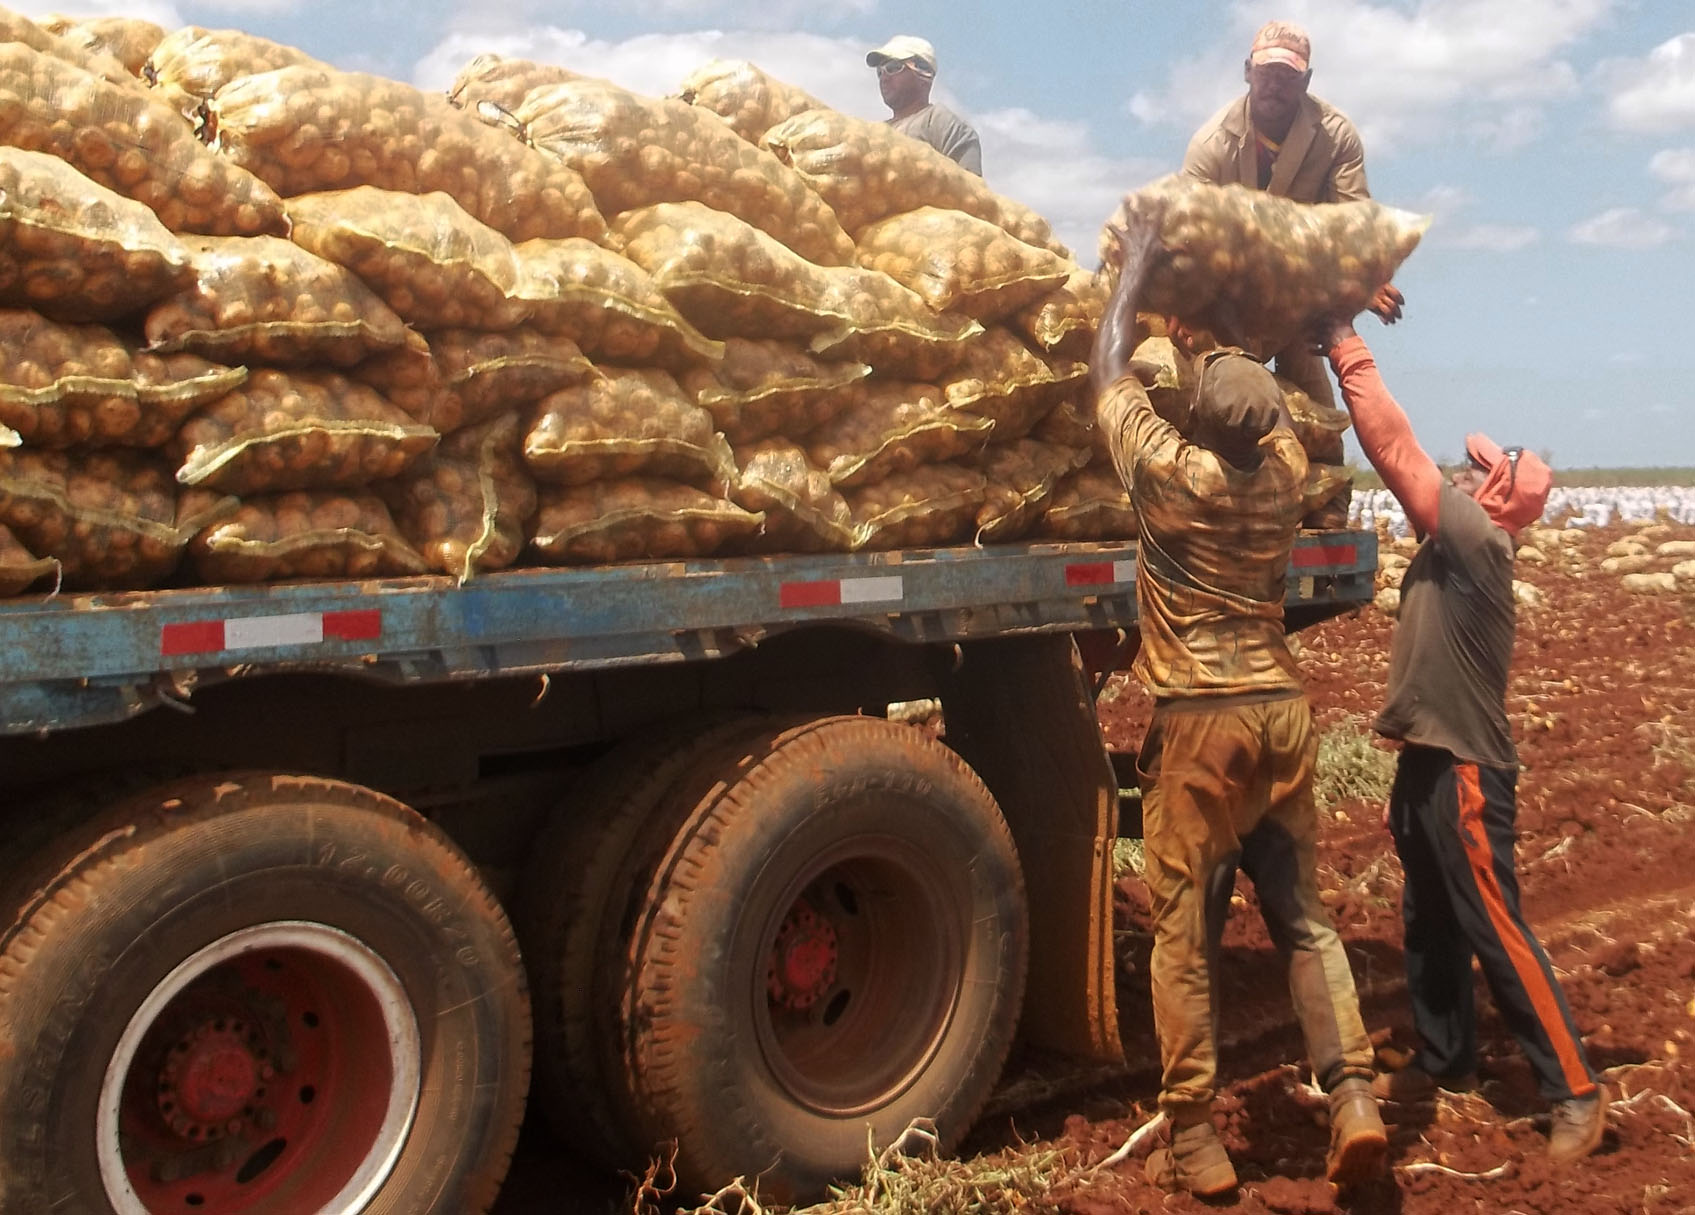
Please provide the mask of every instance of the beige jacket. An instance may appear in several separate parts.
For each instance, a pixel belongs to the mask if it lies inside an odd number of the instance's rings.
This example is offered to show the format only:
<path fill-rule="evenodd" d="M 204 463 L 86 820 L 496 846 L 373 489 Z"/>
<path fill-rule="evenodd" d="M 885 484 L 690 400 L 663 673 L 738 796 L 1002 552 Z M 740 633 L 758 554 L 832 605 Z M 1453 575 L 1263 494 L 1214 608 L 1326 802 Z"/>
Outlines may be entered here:
<path fill-rule="evenodd" d="M 1306 203 L 1344 202 L 1368 197 L 1362 142 L 1352 122 L 1336 108 L 1310 94 L 1305 97 L 1274 164 L 1268 193 Z M 1258 188 L 1257 146 L 1248 112 L 1248 97 L 1246 93 L 1217 112 L 1190 140 L 1182 170 L 1191 177 L 1218 185 L 1237 183 Z"/>

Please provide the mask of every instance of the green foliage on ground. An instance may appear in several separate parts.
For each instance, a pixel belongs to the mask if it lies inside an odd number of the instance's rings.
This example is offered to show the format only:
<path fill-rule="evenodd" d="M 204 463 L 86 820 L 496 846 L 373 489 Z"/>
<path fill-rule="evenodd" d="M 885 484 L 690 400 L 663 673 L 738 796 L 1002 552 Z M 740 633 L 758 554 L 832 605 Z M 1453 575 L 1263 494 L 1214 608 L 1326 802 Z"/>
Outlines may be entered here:
<path fill-rule="evenodd" d="M 1314 788 L 1316 803 L 1321 810 L 1328 810 L 1345 801 L 1357 799 L 1371 803 L 1387 800 L 1393 781 L 1396 761 L 1394 755 L 1375 745 L 1373 733 L 1363 716 L 1349 714 L 1322 732 L 1318 744 Z"/>

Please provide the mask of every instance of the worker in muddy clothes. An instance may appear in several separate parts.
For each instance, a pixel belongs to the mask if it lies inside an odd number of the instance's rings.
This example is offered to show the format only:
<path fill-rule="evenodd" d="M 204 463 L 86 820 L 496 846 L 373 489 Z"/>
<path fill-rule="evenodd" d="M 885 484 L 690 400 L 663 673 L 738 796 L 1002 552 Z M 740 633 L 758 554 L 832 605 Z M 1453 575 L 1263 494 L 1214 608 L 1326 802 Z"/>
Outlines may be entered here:
<path fill-rule="evenodd" d="M 1128 363 L 1135 340 L 1136 297 L 1158 249 L 1158 216 L 1144 216 L 1120 236 L 1126 260 L 1096 340 L 1091 370 L 1101 428 L 1140 517 L 1137 580 L 1140 644 L 1134 670 L 1157 704 L 1138 762 L 1143 796 L 1145 856 L 1154 932 L 1150 979 L 1163 1068 L 1160 1104 L 1170 1123 L 1170 1144 L 1149 1155 L 1148 1176 L 1164 1188 L 1217 1197 L 1236 1188 L 1236 1172 L 1210 1120 L 1216 1084 L 1219 947 L 1238 867 L 1252 879 L 1270 935 L 1288 964 L 1290 986 L 1315 1078 L 1329 1094 L 1332 1132 L 1326 1175 L 1340 1186 L 1381 1174 L 1388 1143 L 1371 1086 L 1373 1058 L 1344 951 L 1320 901 L 1316 879 L 1315 736 L 1308 704 L 1283 633 L 1284 580 L 1299 520 L 1307 463 L 1272 373 L 1240 352 L 1221 350 L 1204 355 L 1187 437 L 1158 416 Z"/>
<path fill-rule="evenodd" d="M 1514 862 L 1517 755 L 1504 705 L 1515 630 L 1513 565 L 1518 532 L 1541 517 L 1553 479 L 1550 469 L 1535 453 L 1472 434 L 1466 441 L 1468 465 L 1448 480 L 1416 441 L 1406 416 L 1385 387 L 1370 351 L 1346 319 L 1330 319 L 1319 326 L 1318 343 L 1336 373 L 1362 449 L 1398 501 L 1422 543 L 1404 575 L 1386 697 L 1374 728 L 1402 745 L 1389 804 L 1389 823 L 1404 872 L 1403 913 L 1408 986 L 1421 1048 L 1408 1068 L 1378 1077 L 1373 1088 L 1384 1100 L 1429 1101 L 1438 1089 L 1476 1088 L 1477 1045 L 1472 962 L 1478 960 L 1496 1007 L 1522 1048 L 1552 1109 L 1549 1154 L 1561 1162 L 1582 1158 L 1600 1146 L 1605 1129 L 1605 1101 L 1548 958 L 1522 914 Z"/>
<path fill-rule="evenodd" d="M 1340 110 L 1307 92 L 1311 77 L 1311 44 L 1305 31 L 1289 22 L 1273 21 L 1259 29 L 1244 65 L 1247 92 L 1221 109 L 1190 139 L 1182 171 L 1193 178 L 1216 185 L 1239 184 L 1303 203 L 1336 203 L 1368 198 L 1362 139 L 1352 123 Z M 1303 339 L 1276 353 L 1276 370 L 1321 404 L 1333 406 L 1336 399 L 1322 361 Z M 1370 309 L 1387 324 L 1399 320 L 1405 299 L 1391 283 L 1378 290 Z"/>
<path fill-rule="evenodd" d="M 899 34 L 866 55 L 866 63 L 877 71 L 881 96 L 892 112 L 888 124 L 899 132 L 924 142 L 975 174 L 982 176 L 981 148 L 977 132 L 950 109 L 929 100 L 937 69 L 936 49 L 926 39 Z"/>

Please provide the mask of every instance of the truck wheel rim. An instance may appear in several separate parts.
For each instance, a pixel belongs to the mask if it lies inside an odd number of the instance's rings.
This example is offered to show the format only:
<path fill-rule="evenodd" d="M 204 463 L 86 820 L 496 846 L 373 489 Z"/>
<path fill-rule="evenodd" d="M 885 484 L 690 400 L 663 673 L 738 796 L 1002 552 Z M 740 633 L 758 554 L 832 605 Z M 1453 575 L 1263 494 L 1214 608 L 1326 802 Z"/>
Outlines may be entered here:
<path fill-rule="evenodd" d="M 289 920 L 256 926 L 220 938 L 182 962 L 153 989 L 130 1019 L 107 1065 L 97 1113 L 97 1161 L 106 1196 L 118 1215 L 207 1212 L 254 1215 L 288 1211 L 363 1209 L 391 1173 L 415 1117 L 420 1091 L 420 1032 L 402 983 L 384 961 L 357 939 L 328 925 Z"/>
<path fill-rule="evenodd" d="M 967 898 L 917 845 L 895 838 L 859 838 L 816 860 L 778 903 L 780 909 L 764 930 L 752 995 L 754 1032 L 770 1075 L 791 1099 L 823 1117 L 840 1118 L 869 1114 L 889 1104 L 925 1070 L 945 1036 L 961 995 L 965 931 L 972 914 Z"/>

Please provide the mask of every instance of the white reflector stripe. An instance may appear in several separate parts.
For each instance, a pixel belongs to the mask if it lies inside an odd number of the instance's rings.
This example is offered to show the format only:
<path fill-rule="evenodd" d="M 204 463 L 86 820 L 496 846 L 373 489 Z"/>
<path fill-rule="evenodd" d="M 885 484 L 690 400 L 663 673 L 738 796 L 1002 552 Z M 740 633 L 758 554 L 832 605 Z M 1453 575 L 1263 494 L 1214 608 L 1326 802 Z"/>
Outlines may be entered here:
<path fill-rule="evenodd" d="M 869 578 L 842 579 L 839 584 L 841 604 L 897 601 L 903 599 L 904 593 L 902 576 L 886 576 Z"/>
<path fill-rule="evenodd" d="M 1118 560 L 1113 562 L 1113 579 L 1117 583 L 1133 582 L 1135 575 L 1135 562 L 1130 560 Z"/>
<path fill-rule="evenodd" d="M 229 650 L 321 643 L 324 639 L 323 616 L 320 612 L 225 620 L 224 625 L 224 649 Z"/>

